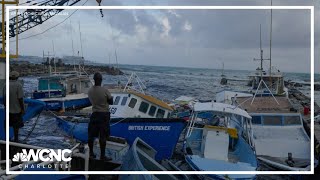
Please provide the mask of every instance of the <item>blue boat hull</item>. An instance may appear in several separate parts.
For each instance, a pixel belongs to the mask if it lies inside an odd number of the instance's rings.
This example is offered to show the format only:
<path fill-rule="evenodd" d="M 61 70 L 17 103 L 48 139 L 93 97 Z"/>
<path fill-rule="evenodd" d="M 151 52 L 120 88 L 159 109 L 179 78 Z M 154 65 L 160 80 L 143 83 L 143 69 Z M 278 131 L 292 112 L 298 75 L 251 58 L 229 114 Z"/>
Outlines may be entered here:
<path fill-rule="evenodd" d="M 41 92 L 43 91 L 37 91 L 33 92 L 32 96 L 34 100 L 35 99 L 40 99 L 52 97 L 61 97 L 65 96 L 61 90 L 53 90 L 49 91 Z"/>
<path fill-rule="evenodd" d="M 41 101 L 30 99 L 24 99 L 24 102 L 27 108 L 26 107 L 25 113 L 23 116 L 23 121 L 25 122 L 36 116 L 42 112 L 45 106 L 45 103 Z M 0 110 L 0 138 L 1 140 L 5 140 L 5 133 L 4 129 L 5 121 L 5 109 L 2 103 L 1 105 Z M 14 129 L 10 128 L 10 138 L 13 137 L 13 130 Z M 3 102 L 3 98 L 1 96 L 0 98 L 0 102 Z"/>
<path fill-rule="evenodd" d="M 50 100 L 44 101 L 46 104 L 46 110 L 54 111 L 67 110 L 76 110 L 87 107 L 91 106 L 91 104 L 89 98 L 83 98 L 79 99 L 75 99 L 67 100 L 60 99 L 62 100 Z"/>
<path fill-rule="evenodd" d="M 168 119 L 146 118 L 132 118 L 122 119 L 111 119 L 111 131 L 110 129 L 111 136 L 115 136 L 125 138 L 130 145 L 132 144 L 137 137 L 141 138 L 145 142 L 155 149 L 158 152 L 155 159 L 159 161 L 159 160 L 166 159 L 171 157 L 173 153 L 182 131 L 186 127 L 186 122 L 181 119 Z M 82 122 L 71 122 L 63 119 L 57 116 L 57 119 L 58 126 L 70 136 L 71 136 L 78 140 L 86 143 L 88 139 L 88 118 Z"/>

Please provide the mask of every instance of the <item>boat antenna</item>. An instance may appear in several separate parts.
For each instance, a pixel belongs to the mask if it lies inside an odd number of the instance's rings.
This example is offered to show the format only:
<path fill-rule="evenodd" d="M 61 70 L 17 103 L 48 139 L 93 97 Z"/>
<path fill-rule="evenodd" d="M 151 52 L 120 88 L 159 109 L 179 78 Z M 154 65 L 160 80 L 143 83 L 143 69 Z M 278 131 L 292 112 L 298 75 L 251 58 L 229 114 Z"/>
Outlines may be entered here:
<path fill-rule="evenodd" d="M 272 85 L 273 85 L 271 76 L 272 64 L 272 60 L 271 62 L 272 56 L 272 47 L 271 49 L 272 41 L 272 9 L 271 7 L 271 12 L 270 23 L 270 41 L 269 46 L 270 44 L 270 49 L 269 53 L 271 54 L 269 54 L 270 60 L 270 65 L 269 69 L 270 67 L 269 71 L 270 75 L 269 73 L 270 88 L 272 89 Z M 271 5 L 272 7 L 272 0 L 271 1 Z"/>
<path fill-rule="evenodd" d="M 75 59 L 74 56 L 75 56 L 74 51 L 74 45 L 72 33 L 72 24 L 70 19 L 70 31 L 71 41 L 72 45 L 71 43 L 72 47 L 72 51 L 73 61 L 74 71 L 76 71 L 75 63 Z"/>
<path fill-rule="evenodd" d="M 56 68 L 55 55 L 54 42 L 52 39 L 53 54 L 53 59 L 54 57 L 53 61 L 54 59 L 54 64 L 55 72 L 56 74 Z"/>
<path fill-rule="evenodd" d="M 119 68 L 118 61 L 116 47 L 115 50 L 115 57 L 117 68 L 118 70 Z"/>
<path fill-rule="evenodd" d="M 108 49 L 106 45 L 106 50 L 108 53 L 108 58 L 109 62 L 108 66 L 111 67 L 111 53 Z M 106 24 L 106 29 L 109 30 L 108 27 L 108 19 L 107 17 L 105 22 Z M 111 30 L 111 25 L 109 25 L 110 27 Z"/>
<path fill-rule="evenodd" d="M 262 45 L 261 30 L 261 23 L 260 26 L 260 59 L 261 63 L 260 72 L 260 77 L 262 78 L 263 64 L 263 54 Z"/>
<path fill-rule="evenodd" d="M 271 60 L 269 59 L 264 59 L 263 56 L 262 42 L 261 27 L 261 23 L 260 25 L 260 59 L 258 59 L 254 58 L 254 61 L 260 61 L 260 77 L 262 80 L 263 70 L 263 61 L 266 60 Z"/>
<path fill-rule="evenodd" d="M 222 75 L 220 76 L 224 77 L 225 76 L 224 73 L 224 62 L 222 62 Z"/>
<path fill-rule="evenodd" d="M 83 52 L 82 39 L 81 32 L 80 21 L 78 21 L 79 29 L 80 44 L 81 48 L 81 60 L 79 62 L 79 71 L 81 71 L 81 62 L 83 58 Z"/>
<path fill-rule="evenodd" d="M 262 41 L 261 34 L 261 23 L 260 25 L 260 59 L 256 59 L 254 58 L 255 61 L 260 61 L 260 66 L 261 64 L 260 69 L 261 67 L 260 72 L 260 81 L 253 97 L 252 101 L 251 102 L 251 106 L 254 101 L 259 89 L 262 84 L 263 84 L 272 96 L 278 105 L 279 105 L 279 103 L 275 97 L 274 96 L 272 92 L 268 87 L 264 80 L 263 79 L 263 61 L 266 60 L 271 60 L 269 59 L 263 59 Z M 262 97 L 262 94 L 261 95 Z"/>
<path fill-rule="evenodd" d="M 114 53 L 116 62 L 116 66 L 117 64 L 116 68 L 119 69 L 118 60 L 116 46 L 114 38 L 114 35 L 112 27 L 110 18 L 107 18 L 107 19 L 109 22 L 110 27 L 111 31 L 112 41 L 114 49 Z"/>

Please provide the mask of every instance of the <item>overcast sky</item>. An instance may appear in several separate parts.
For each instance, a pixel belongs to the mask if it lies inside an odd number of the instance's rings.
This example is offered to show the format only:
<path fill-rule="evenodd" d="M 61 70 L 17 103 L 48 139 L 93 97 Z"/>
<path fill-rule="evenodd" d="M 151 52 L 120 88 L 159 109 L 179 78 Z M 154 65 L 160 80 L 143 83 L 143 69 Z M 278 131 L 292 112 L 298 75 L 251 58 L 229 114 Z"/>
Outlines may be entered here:
<path fill-rule="evenodd" d="M 270 22 L 270 10 L 103 10 L 104 18 L 101 17 L 99 10 L 78 10 L 65 22 L 41 35 L 19 41 L 19 54 L 41 56 L 43 51 L 52 51 L 52 40 L 54 45 L 56 56 L 73 55 L 72 46 L 73 39 L 75 56 L 80 51 L 79 22 L 81 26 L 83 53 L 85 59 L 98 62 L 109 63 L 109 55 L 111 59 L 111 63 L 115 63 L 114 51 L 117 51 L 118 60 L 119 64 L 133 64 L 186 67 L 213 68 L 220 69 L 223 61 L 226 69 L 253 70 L 259 66 L 259 62 L 252 59 L 260 57 L 259 45 L 259 26 L 262 25 L 262 47 L 264 51 L 264 58 L 269 58 Z M 272 51 L 272 63 L 277 69 L 287 72 L 310 72 L 310 10 L 273 10 Z M 270 5 L 271 0 L 249 0 L 245 1 L 235 0 L 212 0 L 208 1 L 188 0 L 147 1 L 131 0 L 122 1 L 118 0 L 102 0 L 102 5 L 236 5 Z M 319 1 L 305 0 L 273 0 L 273 5 L 315 5 L 315 50 L 316 72 L 320 72 L 320 60 L 319 45 L 320 25 L 319 21 L 320 9 Z M 40 33 L 67 18 L 74 10 L 64 10 L 66 14 L 58 15 L 38 26 L 21 34 L 20 38 Z M 97 5 L 96 1 L 90 0 L 85 5 Z M 265 61 L 265 68 L 269 68 L 269 62 Z M 83 0 L 76 5 L 82 5 L 85 1 Z M 11 48 L 15 47 L 11 43 Z"/>

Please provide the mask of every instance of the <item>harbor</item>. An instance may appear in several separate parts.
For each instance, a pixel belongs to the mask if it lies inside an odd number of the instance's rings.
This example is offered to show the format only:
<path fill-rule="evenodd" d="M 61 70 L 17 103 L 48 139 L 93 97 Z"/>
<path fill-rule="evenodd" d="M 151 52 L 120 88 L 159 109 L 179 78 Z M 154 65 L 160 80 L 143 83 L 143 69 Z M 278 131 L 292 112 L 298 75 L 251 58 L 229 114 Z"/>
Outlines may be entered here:
<path fill-rule="evenodd" d="M 65 148 L 74 146 L 77 141 L 76 139 L 81 139 L 81 135 L 72 134 L 72 129 L 71 131 L 56 123 L 56 117 L 49 112 L 42 112 L 39 120 L 35 119 L 27 123 L 22 132 L 22 139 L 26 139 L 24 142 L 28 144 L 44 146 L 51 142 L 53 148 Z M 147 92 L 158 95 L 155 97 L 161 97 L 157 93 L 166 91 L 167 86 L 160 87 L 155 85 L 160 83 L 162 81 L 150 82 L 150 80 L 157 76 L 172 77 L 170 74 L 154 73 L 156 72 L 160 72 L 162 68 L 154 67 L 144 67 L 150 70 L 150 72 L 146 72 L 135 69 L 135 66 L 127 66 L 123 69 L 132 69 L 125 73 L 135 72 L 136 74 L 140 74 L 141 82 L 145 82 L 146 88 L 142 88 Z M 177 141 L 177 144 L 173 143 L 174 150 L 172 152 L 171 161 L 169 164 L 173 164 L 175 168 L 179 168 L 181 170 L 191 170 L 187 163 L 184 162 L 184 154 L 182 149 L 183 145 L 183 141 L 186 131 L 185 129 L 181 134 Z M 294 90 L 293 88 L 288 91 L 291 92 L 295 92 L 296 94 L 289 94 L 292 105 L 296 107 L 303 116 L 304 121 L 310 123 L 310 112 L 304 115 L 304 107 L 309 105 L 305 103 L 311 99 L 299 93 L 298 97 L 297 92 L 301 92 L 298 90 Z M 207 82 L 208 79 L 214 79 L 217 77 L 214 81 L 218 86 L 219 82 L 219 71 L 206 70 L 206 78 L 199 74 L 204 70 L 192 69 L 193 73 L 193 77 L 199 81 Z M 116 82 L 120 81 L 123 88 L 127 84 L 126 79 L 121 76 L 112 76 L 105 74 L 105 82 Z M 35 78 L 31 76 L 23 77 L 25 84 L 25 88 L 30 90 L 34 89 L 32 83 Z M 180 81 L 174 80 L 177 83 L 183 83 L 189 76 L 190 69 L 184 69 L 186 70 L 185 74 L 177 75 L 177 79 L 185 79 Z M 52 127 L 57 126 L 50 132 L 46 132 L 47 136 L 38 136 L 42 133 L 41 129 L 48 126 Z M 64 113 L 67 115 L 79 114 L 83 115 L 91 109 L 86 111 L 80 110 Z M 139 131 L 145 129 L 140 127 L 146 126 L 142 124 L 140 125 L 136 125 L 130 129 L 132 130 Z M 171 98 L 170 96 L 174 97 L 178 97 L 180 93 L 163 96 L 162 97 L 167 100 Z M 106 166 L 109 171 L 115 166 L 119 167 L 119 165 L 112 165 L 108 164 Z M 166 168 L 170 170 L 176 170 L 165 161 L 167 165 Z M 317 132 L 316 128 L 319 127 L 319 123 L 315 123 L 315 135 L 317 138 Z M 72 165 L 76 168 L 82 168 L 78 159 L 79 163 Z M 270 166 L 265 166 L 260 169 L 263 170 L 270 170 Z M 71 125 L 70 128 L 74 128 L 75 132 L 81 132 L 75 129 L 77 126 Z M 169 68 L 172 72 L 177 71 L 177 68 Z M 152 125 L 148 125 L 147 129 L 151 130 Z M 197 179 L 199 177 L 188 176 L 188 178 L 193 178 Z M 275 176 L 276 179 L 282 179 L 281 176 Z M 234 87 L 242 87 L 241 83 Z M 113 124 L 120 120 L 116 120 L 110 124 Z M 171 103 L 177 103 L 177 101 L 171 101 Z M 123 132 L 117 135 L 123 136 Z M 196 92 L 190 95 L 195 95 L 198 93 Z M 77 120 L 73 120 L 70 122 L 77 122 Z M 217 99 L 213 94 L 212 98 Z M 134 85 L 137 81 L 132 81 Z M 219 88 L 214 91 L 219 92 Z M 191 98 L 188 100 L 196 99 L 198 98 Z M 205 99 L 210 100 L 209 96 Z M 243 72 L 241 73 L 245 74 L 248 72 Z M 164 78 L 156 78 L 160 80 Z M 169 104 L 169 100 L 165 102 Z M 315 112 L 316 116 L 319 112 Z M 122 132 L 117 130 L 114 132 Z M 86 134 L 85 129 L 83 134 Z M 133 143 L 134 139 L 130 141 Z M 152 146 L 156 148 L 156 145 Z M 100 171 L 100 170 L 98 165 L 97 167 Z M 265 176 L 261 176 L 263 179 Z M 33 128 L 34 130 L 30 133 Z M 82 127 L 82 125 L 78 126 Z"/>
<path fill-rule="evenodd" d="M 9 35 L 2 31 L 2 50 L 6 47 L 5 36 L 10 37 L 10 52 L 1 50 L 0 73 L 0 179 L 117 179 L 121 180 L 150 179 L 183 179 L 187 180 L 214 179 L 224 180 L 233 179 L 261 179 L 266 180 L 309 179 L 309 176 L 296 173 L 313 171 L 320 174 L 320 74 L 310 74 L 310 61 L 308 40 L 309 26 L 296 26 L 297 22 L 305 23 L 309 15 L 306 11 L 285 11 L 273 8 L 260 10 L 197 10 L 161 9 L 141 10 L 135 9 L 105 10 L 103 1 L 35 1 L 33 5 L 48 6 L 100 5 L 101 9 L 82 10 L 58 9 L 18 10 L 10 14 Z M 14 5 L 30 4 L 32 1 L 20 2 L 16 1 Z M 3 73 L 9 63 L 9 77 Z M 148 174 L 130 174 L 141 170 Z M 265 174 L 278 171 L 284 174 Z M 312 87 L 311 78 L 316 82 Z M 9 55 L 9 62 L 4 59 Z M 2 2 L 4 6 L 10 2 Z M 30 172 L 43 173 L 38 175 Z M 4 23 L 0 25 L 5 29 Z"/>

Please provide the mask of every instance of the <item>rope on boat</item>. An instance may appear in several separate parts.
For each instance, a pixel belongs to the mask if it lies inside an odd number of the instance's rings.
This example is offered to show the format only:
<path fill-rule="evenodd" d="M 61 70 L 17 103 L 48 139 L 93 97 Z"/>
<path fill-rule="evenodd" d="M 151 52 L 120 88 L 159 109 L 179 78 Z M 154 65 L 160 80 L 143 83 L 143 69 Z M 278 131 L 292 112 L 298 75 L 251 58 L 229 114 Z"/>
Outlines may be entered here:
<path fill-rule="evenodd" d="M 41 114 L 42 113 L 39 113 L 35 122 L 32 128 L 28 133 L 24 140 L 21 142 L 26 142 L 29 137 L 30 137 L 36 126 L 38 122 L 39 118 Z"/>
<path fill-rule="evenodd" d="M 74 139 L 73 133 L 72 133 L 75 128 L 77 124 L 78 122 L 79 124 L 79 120 L 74 120 L 70 122 L 74 122 L 73 126 L 71 127 L 67 134 L 69 134 L 72 136 L 69 138 Z M 113 126 L 120 123 L 125 120 L 129 118 L 124 118 L 112 124 L 109 125 L 112 126 Z M 47 110 L 47 112 L 51 113 L 54 117 L 58 117 L 53 111 Z"/>
<path fill-rule="evenodd" d="M 128 118 L 124 118 L 115 123 L 109 125 L 112 126 L 113 126 L 127 119 Z"/>

